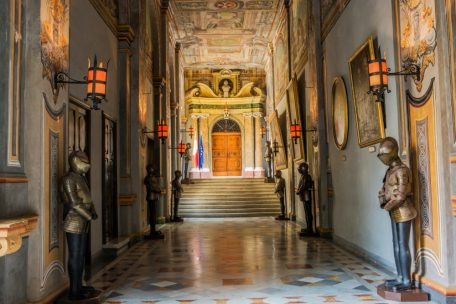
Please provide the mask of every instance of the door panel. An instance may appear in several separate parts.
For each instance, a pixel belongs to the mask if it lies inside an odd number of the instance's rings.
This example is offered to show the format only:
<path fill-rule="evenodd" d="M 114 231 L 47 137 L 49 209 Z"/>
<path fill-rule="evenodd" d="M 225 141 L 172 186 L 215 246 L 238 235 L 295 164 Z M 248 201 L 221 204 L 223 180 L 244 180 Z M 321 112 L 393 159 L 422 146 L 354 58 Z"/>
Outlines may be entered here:
<path fill-rule="evenodd" d="M 212 136 L 212 144 L 213 142 L 212 155 L 213 165 L 212 167 L 214 176 L 238 176 L 242 175 L 242 164 L 241 141 L 241 134 L 237 132 L 233 133 L 229 132 L 214 132 Z"/>

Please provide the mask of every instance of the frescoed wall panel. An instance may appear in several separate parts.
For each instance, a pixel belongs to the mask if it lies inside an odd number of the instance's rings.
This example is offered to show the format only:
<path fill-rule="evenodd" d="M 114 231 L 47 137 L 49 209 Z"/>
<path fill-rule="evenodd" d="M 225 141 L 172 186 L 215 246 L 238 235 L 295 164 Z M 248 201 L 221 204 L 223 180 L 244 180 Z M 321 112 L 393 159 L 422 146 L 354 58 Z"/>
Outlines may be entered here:
<path fill-rule="evenodd" d="M 301 71 L 303 67 L 307 60 L 307 51 L 309 39 L 308 35 L 309 27 L 309 21 L 311 13 L 312 5 L 311 1 L 303 0 L 293 0 L 292 3 L 290 12 L 291 16 L 291 50 L 293 66 L 292 67 L 292 71 L 297 73 L 297 72 Z"/>
<path fill-rule="evenodd" d="M 289 79 L 288 53 L 288 38 L 286 28 L 286 26 L 283 26 L 276 40 L 274 54 L 274 76 L 275 96 L 276 102 L 280 100 L 284 94 L 285 94 Z"/>

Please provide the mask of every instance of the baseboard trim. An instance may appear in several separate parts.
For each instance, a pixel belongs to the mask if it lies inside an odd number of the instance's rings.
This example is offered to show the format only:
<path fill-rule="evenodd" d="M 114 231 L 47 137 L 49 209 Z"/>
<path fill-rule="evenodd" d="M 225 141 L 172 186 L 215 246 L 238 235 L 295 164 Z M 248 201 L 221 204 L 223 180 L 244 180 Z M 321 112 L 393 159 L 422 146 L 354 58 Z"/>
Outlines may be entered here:
<path fill-rule="evenodd" d="M 334 243 L 343 249 L 356 256 L 372 264 L 376 267 L 379 268 L 387 274 L 390 275 L 395 275 L 395 266 L 386 260 L 377 255 L 374 254 L 334 234 L 333 234 L 332 238 L 332 242 Z"/>

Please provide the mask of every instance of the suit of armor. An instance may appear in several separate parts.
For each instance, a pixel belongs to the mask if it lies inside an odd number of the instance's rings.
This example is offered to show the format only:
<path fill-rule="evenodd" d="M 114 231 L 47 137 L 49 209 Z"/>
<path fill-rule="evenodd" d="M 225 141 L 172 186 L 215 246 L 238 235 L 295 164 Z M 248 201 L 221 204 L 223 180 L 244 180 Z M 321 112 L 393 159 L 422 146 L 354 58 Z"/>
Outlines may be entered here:
<path fill-rule="evenodd" d="M 189 162 L 190 162 L 192 157 L 191 152 L 191 145 L 188 143 L 187 142 L 184 157 L 185 162 L 184 175 L 184 179 L 187 179 L 188 177 L 188 172 Z"/>
<path fill-rule="evenodd" d="M 266 149 L 264 158 L 265 158 L 267 165 L 267 171 L 266 169 L 267 178 L 272 178 L 272 166 L 273 150 L 272 150 L 270 141 L 266 141 Z"/>
<path fill-rule="evenodd" d="M 160 239 L 164 237 L 161 232 L 156 230 L 156 220 L 157 216 L 156 211 L 161 191 L 160 182 L 158 178 L 154 175 L 154 171 L 152 165 L 148 165 L 147 168 L 148 175 L 144 179 L 144 184 L 146 187 L 147 193 L 146 198 L 148 205 L 148 217 L 150 228 L 150 234 L 149 238 L 154 239 Z"/>
<path fill-rule="evenodd" d="M 395 290 L 406 290 L 411 288 L 411 280 L 410 276 L 411 262 L 411 257 L 408 245 L 409 241 L 412 220 L 417 216 L 417 212 L 413 205 L 411 198 L 412 196 L 412 176 L 410 170 L 400 159 L 398 155 L 398 144 L 394 138 L 386 137 L 380 144 L 378 157 L 383 163 L 389 167 L 385 175 L 383 182 L 383 186 L 379 192 L 379 202 L 381 207 L 389 212 L 391 220 L 395 261 L 397 273 L 397 278 L 393 280 L 387 280 L 384 285 Z"/>
<path fill-rule="evenodd" d="M 280 201 L 281 215 L 275 219 L 285 219 L 286 215 L 285 214 L 285 181 L 280 170 L 277 170 L 275 175 L 276 179 L 275 189 L 274 193 L 276 194 Z"/>
<path fill-rule="evenodd" d="M 171 181 L 172 186 L 172 190 L 174 199 L 174 216 L 173 221 L 182 221 L 182 220 L 178 215 L 178 211 L 179 201 L 182 196 L 183 190 L 183 188 L 181 184 L 180 179 L 182 176 L 181 171 L 177 170 L 175 172 L 175 178 Z"/>
<path fill-rule="evenodd" d="M 68 269 L 70 281 L 70 287 L 69 296 L 70 300 L 84 299 L 89 297 L 90 292 L 95 290 L 91 287 L 82 286 L 82 281 L 84 266 L 84 260 L 87 243 L 87 234 L 89 230 L 90 221 L 98 218 L 91 197 L 90 190 L 84 175 L 90 168 L 90 164 L 87 155 L 81 151 L 75 151 L 70 154 L 69 159 L 70 171 L 62 177 L 60 188 L 62 202 L 64 203 L 64 229 L 66 236 L 69 250 Z"/>
<path fill-rule="evenodd" d="M 301 201 L 303 202 L 305 212 L 306 222 L 307 226 L 305 232 L 308 233 L 313 233 L 313 224 L 312 203 L 312 199 L 311 194 L 313 183 L 312 178 L 308 172 L 308 164 L 303 163 L 299 165 L 298 171 L 301 175 L 299 183 L 297 188 L 295 191 L 299 196 Z"/>

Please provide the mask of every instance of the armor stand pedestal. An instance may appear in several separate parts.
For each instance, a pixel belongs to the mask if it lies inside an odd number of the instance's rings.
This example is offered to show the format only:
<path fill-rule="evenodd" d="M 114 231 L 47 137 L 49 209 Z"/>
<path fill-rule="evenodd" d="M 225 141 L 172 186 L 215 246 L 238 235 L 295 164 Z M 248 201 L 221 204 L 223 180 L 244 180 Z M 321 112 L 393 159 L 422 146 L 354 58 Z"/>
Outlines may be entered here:
<path fill-rule="evenodd" d="M 102 302 L 102 291 L 100 290 L 94 289 L 90 294 L 88 298 L 79 300 L 69 300 L 68 298 L 68 294 L 67 292 L 62 295 L 56 302 L 58 304 L 101 304 Z"/>
<path fill-rule="evenodd" d="M 421 290 L 422 289 L 413 288 L 409 290 L 399 291 L 395 292 L 383 284 L 377 287 L 377 294 L 387 300 L 402 302 L 424 302 L 429 301 L 429 294 Z"/>

